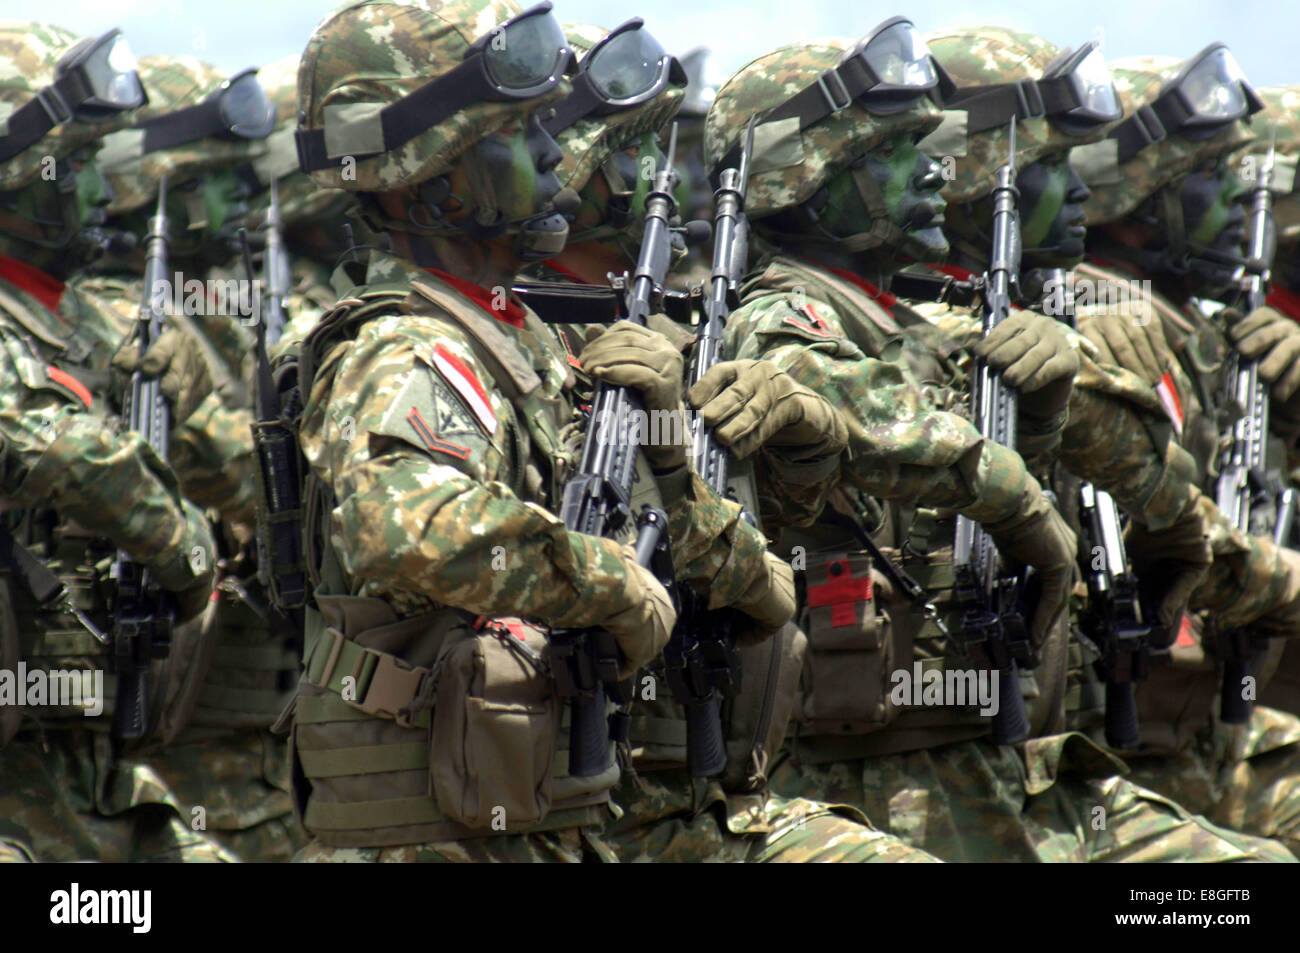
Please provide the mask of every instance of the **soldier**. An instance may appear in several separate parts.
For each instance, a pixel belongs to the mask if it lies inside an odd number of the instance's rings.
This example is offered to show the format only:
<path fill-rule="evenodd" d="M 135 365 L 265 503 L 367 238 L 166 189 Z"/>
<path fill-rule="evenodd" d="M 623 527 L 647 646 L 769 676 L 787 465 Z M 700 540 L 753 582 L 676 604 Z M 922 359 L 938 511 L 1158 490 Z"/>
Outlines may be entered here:
<path fill-rule="evenodd" d="M 215 545 L 201 512 L 181 497 L 175 473 L 138 434 L 121 429 L 107 389 L 109 363 L 123 332 L 110 306 L 65 284 L 73 271 L 106 246 L 102 208 L 112 197 L 94 161 L 101 136 L 123 125 L 145 97 L 120 30 L 83 40 L 55 26 L 12 21 L 0 27 L 0 55 L 10 64 L 0 90 L 10 113 L 0 147 L 3 277 L 0 283 L 0 333 L 6 342 L 4 434 L 6 517 L 2 653 L 6 684 L 0 709 L 0 846 L 7 859 L 72 860 L 230 859 L 230 855 L 196 828 L 164 778 L 134 757 L 134 744 L 109 732 L 118 679 L 103 676 L 114 656 L 107 567 L 118 548 L 147 567 L 170 598 L 178 623 L 202 611 L 211 592 Z M 57 672 L 87 687 L 72 703 L 14 698 L 15 675 L 23 666 L 54 681 Z M 164 699 L 182 676 L 176 659 L 152 666 L 146 698 Z M 178 362 L 161 383 L 176 413 L 187 412 L 177 381 L 201 372 L 193 361 Z"/>
<path fill-rule="evenodd" d="M 130 230 L 156 205 L 159 180 L 168 180 L 169 246 L 169 330 L 141 363 L 137 346 L 123 346 L 114 365 L 129 374 L 138 363 L 158 371 L 197 347 L 207 373 L 181 382 L 184 404 L 194 411 L 174 421 L 168 455 L 190 497 L 209 507 L 217 527 L 219 546 L 218 594 L 209 612 L 193 626 L 202 646 L 187 666 L 187 680 L 174 705 L 177 716 L 167 729 L 165 749 L 140 755 L 170 786 L 188 811 L 201 807 L 204 826 L 240 860 L 289 860 L 303 841 L 292 812 L 283 742 L 266 731 L 291 697 L 300 646 L 286 621 L 272 616 L 256 580 L 250 550 L 254 513 L 249 388 L 257 299 L 240 279 L 217 268 L 232 256 L 231 220 L 245 212 L 258 184 L 247 165 L 265 153 L 272 108 L 251 70 L 230 78 L 193 57 L 145 57 L 140 68 L 149 101 L 132 129 L 116 133 L 106 142 L 108 178 L 116 186 L 111 225 Z M 142 295 L 139 255 L 129 254 L 102 264 L 77 286 L 96 290 L 127 314 Z"/>
<path fill-rule="evenodd" d="M 354 191 L 366 216 L 389 234 L 394 253 L 373 252 L 361 280 L 303 343 L 301 444 L 308 466 L 308 544 L 315 549 L 315 611 L 308 612 L 304 674 L 294 712 L 292 743 L 305 825 L 314 838 L 299 860 L 550 860 L 613 859 L 590 826 L 603 822 L 618 766 L 592 776 L 571 775 L 554 684 L 539 664 L 540 631 L 521 617 L 554 627 L 600 627 L 617 640 L 626 678 L 664 646 L 676 616 L 667 593 L 626 544 L 570 531 L 554 514 L 584 423 L 575 404 L 569 363 L 547 329 L 506 290 L 523 260 L 553 255 L 563 244 L 568 224 L 553 204 L 560 151 L 541 125 L 539 110 L 563 97 L 573 56 L 546 3 L 522 13 L 508 3 L 473 0 L 453 6 L 368 0 L 340 7 L 317 28 L 304 53 L 299 78 L 300 162 L 320 186 Z M 793 608 L 791 572 L 765 554 L 762 538 L 681 464 L 682 447 L 662 446 L 644 454 L 640 491 L 666 504 L 679 580 L 748 614 L 753 637 L 762 638 L 787 621 Z M 680 406 L 681 371 L 668 341 L 647 331 L 630 336 L 610 329 L 600 378 L 639 390 L 648 409 L 667 412 Z"/>
<path fill-rule="evenodd" d="M 726 704 L 724 722 L 730 757 L 720 777 L 693 781 L 687 772 L 684 714 L 663 677 L 666 667 L 662 659 L 654 664 L 655 698 L 635 697 L 629 738 L 634 766 L 612 794 L 625 814 L 605 828 L 604 839 L 622 860 L 705 860 L 878 862 L 931 859 L 895 838 L 872 829 L 856 809 L 797 798 L 779 798 L 766 791 L 766 766 L 784 738 L 806 639 L 791 626 L 768 643 L 743 649 L 740 662 L 740 693 Z M 546 124 L 565 153 L 556 171 L 561 185 L 577 192 L 580 201 L 564 250 L 529 272 L 565 283 L 603 284 L 609 275 L 632 267 L 643 227 L 649 172 L 666 161 L 654 137 L 682 102 L 681 81 L 671 60 L 635 19 L 611 32 L 589 26 L 565 26 L 572 46 L 583 55 L 582 66 L 598 89 L 604 76 L 623 76 L 627 53 L 634 50 L 641 61 L 658 67 L 642 74 L 644 92 L 623 86 L 617 107 L 575 92 Z M 796 473 L 816 471 L 819 460 L 834 458 L 839 441 L 825 439 L 821 430 L 841 427 L 828 403 L 790 381 L 785 382 L 792 403 L 801 394 L 808 402 L 802 437 L 774 435 L 779 444 L 763 448 L 764 472 L 768 494 L 801 501 L 811 515 L 821 509 L 829 483 L 824 474 L 800 483 Z M 599 367 L 608 338 L 602 335 L 586 350 L 583 326 L 557 328 L 584 368 Z M 657 315 L 654 324 L 688 354 L 695 334 Z M 757 511 L 754 493 L 738 480 L 738 496 L 752 513 Z M 679 263 L 683 248 L 673 249 Z"/>
<path fill-rule="evenodd" d="M 828 519 L 810 531 L 785 534 L 780 547 L 803 546 L 809 554 L 805 615 L 811 644 L 803 685 L 803 722 L 773 780 L 778 791 L 848 800 L 890 830 L 946 859 L 1151 859 L 1169 855 L 1166 841 L 1174 837 L 1182 855 L 1236 859 L 1277 850 L 1215 829 L 1160 797 L 1119 780 L 1123 765 L 1077 735 L 1038 737 L 1017 750 L 986 742 L 987 722 L 971 707 L 929 709 L 898 704 L 890 687 L 907 664 L 940 672 L 973 664 L 946 631 L 960 631 L 945 516 L 954 510 L 983 521 L 1006 559 L 1034 564 L 1044 576 L 1044 593 L 1031 624 L 1032 637 L 1050 661 L 1034 674 L 1033 728 L 1053 732 L 1063 675 L 1064 633 L 1058 622 L 1072 576 L 1075 539 L 1014 452 L 984 443 L 967 423 L 940 408 L 960 409 L 964 395 L 943 391 L 943 371 L 905 327 L 925 341 L 925 324 L 880 287 L 902 261 L 943 256 L 941 166 L 919 153 L 914 142 L 939 124 L 938 113 L 921 98 L 943 78 L 909 24 L 890 20 L 861 43 L 791 47 L 757 61 L 722 87 L 709 118 L 708 148 L 715 171 L 738 141 L 751 113 L 761 117 L 751 201 L 755 230 L 771 249 L 744 289 L 744 305 L 728 328 L 739 356 L 777 361 L 810 386 L 852 411 L 849 458 Z M 1041 342 L 1017 369 L 1032 432 L 1049 442 L 1061 426 L 1077 359 L 1040 314 Z M 1090 834 L 1074 824 L 1082 805 L 1105 804 L 1110 833 Z M 834 70 L 845 90 L 832 104 L 819 94 L 818 76 L 835 88 L 826 70 Z M 1010 368 L 1026 352 L 1004 354 L 990 341 L 989 363 Z M 1039 41 L 1030 49 L 1040 71 L 1057 53 Z M 888 54 L 901 48 L 914 69 L 895 73 Z M 915 517 L 880 507 L 879 498 L 917 506 Z M 887 82 L 896 74 L 917 77 L 911 90 Z M 691 392 L 708 415 L 708 394 Z M 987 48 L 1006 50 L 1001 34 Z"/>
<path fill-rule="evenodd" d="M 1087 181 L 1101 183 L 1085 206 L 1090 227 L 1088 261 L 1078 270 L 1100 303 L 1080 310 L 1080 328 L 1106 353 L 1144 378 L 1171 409 L 1171 426 L 1196 463 L 1198 483 L 1210 495 L 1218 474 L 1220 436 L 1231 419 L 1232 409 L 1221 407 L 1224 358 L 1234 337 L 1255 355 L 1282 386 L 1271 395 L 1269 467 L 1281 466 L 1300 419 L 1285 377 L 1293 360 L 1277 314 L 1266 308 L 1235 322 L 1228 311 L 1208 318 L 1191 304 L 1192 296 L 1233 297 L 1233 260 L 1240 261 L 1243 187 L 1229 166 L 1229 155 L 1255 137 L 1245 121 L 1263 106 L 1224 45 L 1215 43 L 1187 61 L 1148 57 L 1119 61 L 1113 68 L 1127 115 L 1104 144 L 1079 157 Z M 1226 825 L 1295 844 L 1295 811 L 1285 806 L 1297 796 L 1297 785 L 1268 775 L 1274 747 L 1287 752 L 1300 727 L 1290 715 L 1256 707 L 1248 726 L 1232 730 L 1218 723 L 1214 710 L 1220 676 L 1213 638 L 1203 639 L 1198 625 L 1180 636 L 1171 668 L 1156 672 L 1139 697 L 1147 751 L 1160 758 L 1134 762 L 1136 778 Z M 1247 626 L 1261 635 L 1289 636 L 1300 628 L 1300 563 L 1291 551 L 1277 548 L 1267 535 L 1243 535 L 1206 499 L 1214 559 L 1210 576 L 1191 601 L 1193 609 L 1204 609 L 1208 633 L 1224 633 Z M 1166 546 L 1135 547 L 1134 559 L 1159 564 L 1169 556 Z M 1117 298 L 1125 303 L 1117 308 L 1104 305 Z"/>

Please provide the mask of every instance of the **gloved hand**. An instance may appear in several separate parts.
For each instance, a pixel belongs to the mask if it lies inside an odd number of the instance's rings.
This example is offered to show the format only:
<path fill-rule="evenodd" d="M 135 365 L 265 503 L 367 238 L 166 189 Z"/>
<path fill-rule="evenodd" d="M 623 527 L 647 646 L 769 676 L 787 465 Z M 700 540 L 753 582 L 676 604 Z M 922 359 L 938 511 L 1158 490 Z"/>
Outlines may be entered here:
<path fill-rule="evenodd" d="M 1021 403 L 1021 412 L 1043 419 L 1055 417 L 1066 409 L 1079 365 L 1079 356 L 1058 321 L 1033 311 L 1019 311 L 1012 314 L 983 339 L 976 343 L 973 349 L 992 368 L 1001 372 L 1002 380 L 1024 396 L 1033 394 L 1033 400 Z"/>
<path fill-rule="evenodd" d="M 747 457 L 766 444 L 815 448 L 816 455 L 829 455 L 843 450 L 847 444 L 847 429 L 837 410 L 827 399 L 800 384 L 772 361 L 737 360 L 716 364 L 688 391 L 688 398 L 705 425 L 713 428 L 714 436 L 740 459 Z"/>
<path fill-rule="evenodd" d="M 1229 309 L 1221 314 L 1227 326 L 1228 335 L 1242 356 L 1249 360 L 1260 359 L 1259 375 L 1271 385 L 1271 399 L 1288 402 L 1300 389 L 1300 325 L 1271 307 L 1261 307 L 1243 319 Z"/>
<path fill-rule="evenodd" d="M 1030 640 L 1035 649 L 1040 648 L 1064 613 L 1076 573 L 1077 539 L 1070 527 L 1045 498 L 1041 496 L 1030 505 L 1028 514 L 1020 514 L 997 523 L 986 524 L 985 528 L 995 542 L 1000 556 L 1013 563 L 1034 567 L 1041 584 L 1041 593 L 1030 624 Z"/>
<path fill-rule="evenodd" d="M 751 645 L 769 638 L 793 617 L 796 609 L 796 599 L 793 569 L 789 564 L 770 552 L 764 552 L 764 570 L 741 598 L 732 603 L 732 607 L 743 613 L 754 623 L 750 626 L 737 626 L 733 632 L 738 645 Z"/>
<path fill-rule="evenodd" d="M 1139 580 L 1155 580 L 1161 583 L 1162 600 L 1157 610 L 1160 622 L 1164 625 L 1171 640 L 1177 636 L 1176 626 L 1186 610 L 1192 594 L 1203 582 L 1213 561 L 1213 556 L 1203 519 L 1199 511 L 1193 509 L 1168 528 L 1153 532 L 1134 520 L 1127 529 L 1125 546 Z"/>
<path fill-rule="evenodd" d="M 683 415 L 680 421 L 681 443 L 664 442 L 664 437 L 678 432 L 672 421 L 645 434 L 642 449 L 654 470 L 663 470 L 681 466 L 685 461 L 685 444 L 688 434 L 681 401 L 683 366 L 682 354 L 664 335 L 628 321 L 621 321 L 588 340 L 580 355 L 583 369 L 605 383 L 632 388 L 640 393 L 647 412 L 664 411 Z M 652 444 L 649 439 L 657 430 L 660 440 Z M 620 426 L 619 422 L 609 422 L 609 426 Z"/>
<path fill-rule="evenodd" d="M 1097 362 L 1119 366 L 1137 375 L 1154 387 L 1175 363 L 1175 358 L 1166 338 L 1163 325 L 1158 316 L 1148 313 L 1137 315 L 1129 313 L 1089 312 L 1078 315 L 1078 328 L 1099 350 Z"/>
<path fill-rule="evenodd" d="M 620 678 L 630 677 L 642 666 L 655 658 L 667 643 L 676 622 L 677 615 L 668 592 L 651 572 L 637 563 L 633 547 L 623 546 L 623 565 L 625 570 L 624 599 L 625 608 L 595 624 L 613 634 L 624 655 L 624 665 L 620 672 Z"/>
<path fill-rule="evenodd" d="M 185 524 L 174 539 L 174 544 L 148 566 L 161 587 L 171 593 L 176 606 L 177 623 L 183 622 L 201 613 L 209 602 L 214 584 L 217 549 L 210 525 L 201 510 L 185 500 L 182 507 L 185 515 Z"/>
<path fill-rule="evenodd" d="M 173 425 L 185 422 L 213 389 L 213 374 L 201 349 L 176 328 L 167 328 L 142 358 L 139 352 L 138 339 L 131 335 L 113 356 L 112 367 L 129 376 L 138 369 L 146 378 L 160 378 L 160 387 L 171 408 Z"/>

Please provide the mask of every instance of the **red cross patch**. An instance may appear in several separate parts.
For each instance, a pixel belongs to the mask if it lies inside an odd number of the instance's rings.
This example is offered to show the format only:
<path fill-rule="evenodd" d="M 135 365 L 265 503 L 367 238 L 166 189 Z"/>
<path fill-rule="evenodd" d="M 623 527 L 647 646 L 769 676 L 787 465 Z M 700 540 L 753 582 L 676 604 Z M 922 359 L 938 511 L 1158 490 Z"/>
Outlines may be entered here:
<path fill-rule="evenodd" d="M 831 606 L 831 624 L 835 627 L 853 625 L 857 617 L 856 607 L 858 603 L 872 600 L 873 594 L 873 584 L 870 575 L 865 578 L 854 578 L 851 574 L 848 559 L 827 560 L 826 573 L 829 581 L 822 584 L 809 586 L 807 590 L 808 605 L 812 608 Z"/>

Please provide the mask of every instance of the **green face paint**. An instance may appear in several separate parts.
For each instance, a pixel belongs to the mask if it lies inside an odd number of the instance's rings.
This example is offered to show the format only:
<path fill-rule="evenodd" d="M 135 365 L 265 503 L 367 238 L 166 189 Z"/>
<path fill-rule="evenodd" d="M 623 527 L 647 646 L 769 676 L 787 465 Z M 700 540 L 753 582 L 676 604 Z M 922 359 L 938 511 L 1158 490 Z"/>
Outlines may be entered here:
<path fill-rule="evenodd" d="M 876 146 L 860 160 L 858 166 L 843 169 L 826 183 L 826 203 L 818 212 L 820 224 L 835 236 L 846 237 L 866 231 L 870 226 L 870 214 L 856 177 L 862 169 L 873 178 L 880 192 L 892 224 L 903 231 L 903 239 L 895 246 L 882 248 L 872 253 L 883 270 L 896 270 L 900 265 L 914 261 L 932 262 L 944 260 L 949 249 L 942 227 L 946 203 L 938 193 L 942 185 L 941 166 L 918 150 L 911 134 L 901 133 Z"/>
<path fill-rule="evenodd" d="M 76 193 L 78 220 L 82 226 L 102 223 L 104 216 L 102 209 L 109 204 L 112 198 L 112 193 L 107 181 L 95 162 L 93 149 L 82 149 L 73 154 L 70 158 L 76 170 Z"/>
<path fill-rule="evenodd" d="M 1234 214 L 1234 209 L 1246 191 L 1244 184 L 1230 168 L 1228 162 L 1220 161 L 1214 168 L 1193 172 L 1184 184 L 1182 192 L 1185 224 L 1191 241 L 1203 245 L 1214 245 L 1226 229 L 1238 223 L 1240 215 Z"/>
<path fill-rule="evenodd" d="M 517 221 L 537 215 L 559 190 L 559 184 L 553 170 L 561 155 L 553 139 L 543 131 L 535 116 L 526 122 L 507 126 L 474 145 L 471 158 L 481 163 L 478 173 L 491 183 L 496 205 L 505 221 Z"/>
<path fill-rule="evenodd" d="M 1090 193 L 1069 164 L 1068 153 L 1061 152 L 1043 157 L 1020 170 L 1017 179 L 1020 196 L 1018 206 L 1026 267 L 1070 267 L 1082 259 L 1086 234 L 1083 206 Z M 990 214 L 992 206 L 990 197 L 987 204 Z"/>

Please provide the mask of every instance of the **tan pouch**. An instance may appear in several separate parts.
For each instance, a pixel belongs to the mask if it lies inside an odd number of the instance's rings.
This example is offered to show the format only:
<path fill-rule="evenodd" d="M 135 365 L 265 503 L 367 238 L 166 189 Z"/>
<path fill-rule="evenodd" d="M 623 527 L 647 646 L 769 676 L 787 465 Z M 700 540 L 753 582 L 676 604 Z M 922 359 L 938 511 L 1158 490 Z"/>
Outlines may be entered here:
<path fill-rule="evenodd" d="M 800 626 L 808 635 L 808 649 L 804 663 L 802 721 L 813 734 L 855 734 L 875 731 L 894 721 L 898 711 L 889 699 L 889 679 L 895 664 L 889 617 L 876 602 L 871 556 L 862 553 L 809 555 L 805 603 Z"/>
<path fill-rule="evenodd" d="M 456 641 L 441 658 L 431 735 L 429 765 L 431 786 L 439 808 L 448 818 L 475 828 L 514 830 L 543 820 L 553 799 L 551 779 L 560 727 L 560 703 L 553 680 L 538 669 L 546 640 L 541 630 L 515 619 L 497 620 L 499 634 L 475 633 Z M 537 662 L 527 656 L 530 648 Z"/>
<path fill-rule="evenodd" d="M 794 709 L 807 647 L 807 637 L 792 623 L 788 623 L 767 641 L 741 648 L 742 689 L 725 712 L 727 733 L 726 744 L 728 758 L 722 779 L 723 787 L 729 792 L 751 792 L 763 789 L 767 782 L 769 767 L 782 746 Z"/>

